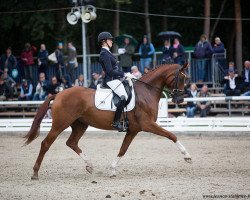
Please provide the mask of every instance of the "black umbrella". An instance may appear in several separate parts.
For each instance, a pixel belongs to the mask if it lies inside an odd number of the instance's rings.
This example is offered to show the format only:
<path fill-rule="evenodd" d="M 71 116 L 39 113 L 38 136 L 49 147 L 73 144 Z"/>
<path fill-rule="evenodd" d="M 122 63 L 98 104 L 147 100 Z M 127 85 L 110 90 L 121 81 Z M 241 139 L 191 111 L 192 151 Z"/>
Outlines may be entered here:
<path fill-rule="evenodd" d="M 115 41 L 118 46 L 120 47 L 124 46 L 124 42 L 125 38 L 128 38 L 130 40 L 130 44 L 134 46 L 135 48 L 138 44 L 138 43 L 136 39 L 132 36 L 127 34 L 122 34 L 122 35 L 115 37 Z"/>
<path fill-rule="evenodd" d="M 181 36 L 181 34 L 177 32 L 173 31 L 163 31 L 165 32 L 161 32 L 158 34 L 158 38 L 159 37 L 164 40 L 167 40 L 175 38 L 180 38 Z"/>

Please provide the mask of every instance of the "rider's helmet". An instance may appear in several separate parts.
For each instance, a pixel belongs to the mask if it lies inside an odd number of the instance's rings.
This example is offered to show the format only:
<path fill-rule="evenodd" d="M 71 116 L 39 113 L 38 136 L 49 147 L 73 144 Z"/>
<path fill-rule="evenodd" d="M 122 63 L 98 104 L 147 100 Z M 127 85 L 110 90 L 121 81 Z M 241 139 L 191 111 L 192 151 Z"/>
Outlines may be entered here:
<path fill-rule="evenodd" d="M 98 36 L 98 41 L 99 45 L 102 41 L 104 41 L 108 39 L 113 39 L 113 35 L 112 37 L 111 33 L 107 32 L 101 32 Z"/>

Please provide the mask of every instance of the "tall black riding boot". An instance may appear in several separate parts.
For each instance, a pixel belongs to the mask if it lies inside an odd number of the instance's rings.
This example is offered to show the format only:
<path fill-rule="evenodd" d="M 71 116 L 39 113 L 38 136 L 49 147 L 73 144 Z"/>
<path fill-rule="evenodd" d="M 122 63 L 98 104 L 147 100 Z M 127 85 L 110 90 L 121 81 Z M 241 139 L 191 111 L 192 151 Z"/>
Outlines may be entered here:
<path fill-rule="evenodd" d="M 124 108 L 124 106 L 126 102 L 125 98 L 126 97 L 122 96 L 118 104 L 114 119 L 112 126 L 120 132 L 122 132 L 124 128 L 121 122 L 120 121 L 120 117 L 121 119 L 122 112 Z"/>

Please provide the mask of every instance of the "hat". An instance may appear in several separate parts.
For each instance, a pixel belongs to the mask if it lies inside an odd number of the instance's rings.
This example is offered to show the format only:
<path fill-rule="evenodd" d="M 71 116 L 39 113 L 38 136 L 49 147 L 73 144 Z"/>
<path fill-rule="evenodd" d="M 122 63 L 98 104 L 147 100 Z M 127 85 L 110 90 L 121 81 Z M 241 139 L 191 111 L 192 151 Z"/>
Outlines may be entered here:
<path fill-rule="evenodd" d="M 234 72 L 234 68 L 230 67 L 228 70 L 228 72 Z"/>
<path fill-rule="evenodd" d="M 23 84 L 24 83 L 27 83 L 27 80 L 26 79 L 22 79 Z"/>

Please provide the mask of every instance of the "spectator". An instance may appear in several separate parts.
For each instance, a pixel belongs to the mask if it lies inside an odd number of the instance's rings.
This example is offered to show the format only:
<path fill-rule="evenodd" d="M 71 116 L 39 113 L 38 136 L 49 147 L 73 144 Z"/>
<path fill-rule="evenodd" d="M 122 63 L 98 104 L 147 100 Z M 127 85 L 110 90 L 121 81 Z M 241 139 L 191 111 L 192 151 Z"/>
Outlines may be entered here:
<path fill-rule="evenodd" d="M 96 72 L 92 74 L 92 78 L 93 78 L 90 86 L 89 87 L 89 88 L 96 89 L 98 84 L 101 84 L 103 80 L 102 75 L 100 75 L 100 74 Z"/>
<path fill-rule="evenodd" d="M 47 75 L 48 59 L 48 54 L 49 56 L 48 50 L 47 52 L 45 44 L 41 44 L 40 47 L 40 49 L 38 55 L 38 67 L 39 65 L 38 73 L 41 74 L 39 73 L 44 73 L 46 77 Z"/>
<path fill-rule="evenodd" d="M 229 69 L 232 68 L 234 69 L 235 75 L 239 76 L 238 75 L 238 74 L 237 70 L 235 66 L 235 63 L 232 61 L 230 61 L 228 65 L 228 70 L 227 68 L 226 75 L 224 76 L 228 76 L 229 72 Z"/>
<path fill-rule="evenodd" d="M 215 39 L 215 43 L 213 49 L 213 53 L 224 53 L 225 51 L 224 45 L 221 41 L 219 37 L 216 37 Z"/>
<path fill-rule="evenodd" d="M 84 87 L 84 77 L 81 73 L 78 77 L 79 78 L 75 80 L 75 82 L 74 86 L 79 86 Z"/>
<path fill-rule="evenodd" d="M 144 70 L 144 74 L 147 74 L 148 73 L 150 69 L 147 67 L 145 67 Z"/>
<path fill-rule="evenodd" d="M 47 93 L 46 89 L 48 85 L 48 81 L 45 78 L 45 72 L 44 74 L 43 72 L 39 74 L 39 80 L 36 87 L 36 91 L 33 97 L 33 100 L 45 100 L 46 95 L 47 97 Z"/>
<path fill-rule="evenodd" d="M 56 68 L 56 72 L 57 80 L 61 80 L 62 77 L 64 73 L 64 56 L 62 51 L 63 49 L 63 43 L 61 42 L 59 42 L 56 51 L 55 49 L 55 53 L 57 61 Z"/>
<path fill-rule="evenodd" d="M 195 114 L 195 113 L 197 106 L 196 108 L 196 103 L 195 101 L 193 102 L 188 102 L 187 105 L 186 110 L 187 108 L 187 117 L 189 118 L 193 118 Z M 187 98 L 196 98 L 198 93 L 198 89 L 196 85 L 196 84 L 193 83 L 192 85 L 191 83 L 190 90 L 187 91 Z"/>
<path fill-rule="evenodd" d="M 4 74 L 2 76 L 3 79 L 6 84 L 6 85 L 8 88 L 10 98 L 13 98 L 14 93 L 18 92 L 17 91 L 16 87 L 14 86 L 16 86 L 16 82 L 10 77 L 8 73 L 8 69 L 6 67 L 4 70 Z"/>
<path fill-rule="evenodd" d="M 142 75 L 137 66 L 132 66 L 131 69 L 132 74 L 138 79 L 139 79 L 143 76 Z"/>
<path fill-rule="evenodd" d="M 26 43 L 25 46 L 25 47 L 21 54 L 21 60 L 23 61 L 24 67 L 25 78 L 30 81 L 33 82 L 33 80 L 32 69 L 34 64 L 34 60 L 33 56 L 34 54 L 37 50 L 37 48 L 33 46 L 30 45 L 30 43 Z"/>
<path fill-rule="evenodd" d="M 12 53 L 11 47 L 8 47 L 6 50 L 6 54 L 3 54 L 0 59 L 0 70 L 3 72 L 6 68 L 8 71 L 8 73 L 10 77 L 15 78 L 16 78 L 16 76 L 14 77 L 12 73 L 13 70 L 17 71 L 16 70 L 17 62 L 16 58 Z"/>
<path fill-rule="evenodd" d="M 140 62 L 140 67 L 141 71 L 144 71 L 145 67 L 146 67 L 150 68 L 152 60 L 152 55 L 155 53 L 155 49 L 152 43 L 149 42 L 149 39 L 147 35 L 144 35 L 142 44 L 141 44 L 139 48 Z"/>
<path fill-rule="evenodd" d="M 27 81 L 29 80 L 23 79 L 22 82 L 21 88 L 21 92 L 19 97 L 18 100 L 23 100 L 23 101 L 27 100 L 31 100 L 32 98 L 32 94 L 33 88 L 32 84 Z"/>
<path fill-rule="evenodd" d="M 236 76 L 233 68 L 229 68 L 229 76 L 224 78 L 223 83 L 225 83 L 225 91 L 224 91 L 227 97 L 228 96 L 240 96 L 241 89 L 240 91 L 241 85 L 241 79 L 237 76 Z"/>
<path fill-rule="evenodd" d="M 60 86 L 60 82 L 59 84 L 58 80 L 56 76 L 52 76 L 54 77 L 51 77 L 51 82 L 46 88 L 46 90 L 48 94 L 47 98 L 48 97 L 49 97 L 53 95 L 58 93 L 64 89 L 61 87 Z"/>
<path fill-rule="evenodd" d="M 243 89 L 244 91 L 250 87 L 250 60 L 249 62 L 248 60 L 244 62 L 244 70 L 242 71 L 243 83 Z"/>
<path fill-rule="evenodd" d="M 183 65 L 185 62 L 185 56 L 184 47 L 180 44 L 179 39 L 175 38 L 174 40 L 173 49 L 173 53 L 174 63 L 181 65 Z"/>
<path fill-rule="evenodd" d="M 72 87 L 72 83 L 69 75 L 66 75 L 62 76 L 62 77 L 61 81 L 62 79 L 61 86 L 63 89 L 67 89 Z"/>
<path fill-rule="evenodd" d="M 164 43 L 164 47 L 162 49 L 162 64 L 169 63 L 173 63 L 173 52 L 174 50 L 172 46 L 171 47 L 171 43 L 170 40 L 165 40 Z"/>
<path fill-rule="evenodd" d="M 1 76 L 0 81 L 0 101 L 2 101 L 7 100 L 8 96 L 9 92 L 10 94 L 9 88 L 3 78 Z"/>
<path fill-rule="evenodd" d="M 125 38 L 124 41 L 124 46 L 122 48 L 118 49 L 118 53 L 120 54 L 120 62 L 119 64 L 121 68 L 122 66 L 122 70 L 125 72 L 130 72 L 130 69 L 132 65 L 132 57 L 134 53 L 135 49 L 133 45 L 130 44 L 130 40 L 129 38 Z"/>
<path fill-rule="evenodd" d="M 210 43 L 207 40 L 207 38 L 205 34 L 203 34 L 202 36 L 201 34 L 200 40 L 196 45 L 194 51 L 194 55 L 196 59 L 197 57 L 198 75 L 198 82 L 202 82 L 205 81 L 206 77 L 205 78 L 206 72 L 206 67 L 207 61 L 206 59 L 210 58 L 213 52 L 213 50 Z"/>
<path fill-rule="evenodd" d="M 74 82 L 75 80 L 75 69 L 78 65 L 77 60 L 77 54 L 76 49 L 70 41 L 68 44 L 68 55 L 67 66 L 66 68 L 71 80 L 71 82 Z"/>
<path fill-rule="evenodd" d="M 210 101 L 201 101 L 197 102 L 197 108 L 200 112 L 200 117 L 206 117 L 209 112 L 211 107 L 210 106 Z M 203 85 L 200 92 L 198 93 L 197 97 L 209 97 L 211 96 L 209 92 L 208 91 L 208 87 L 207 85 Z"/>

